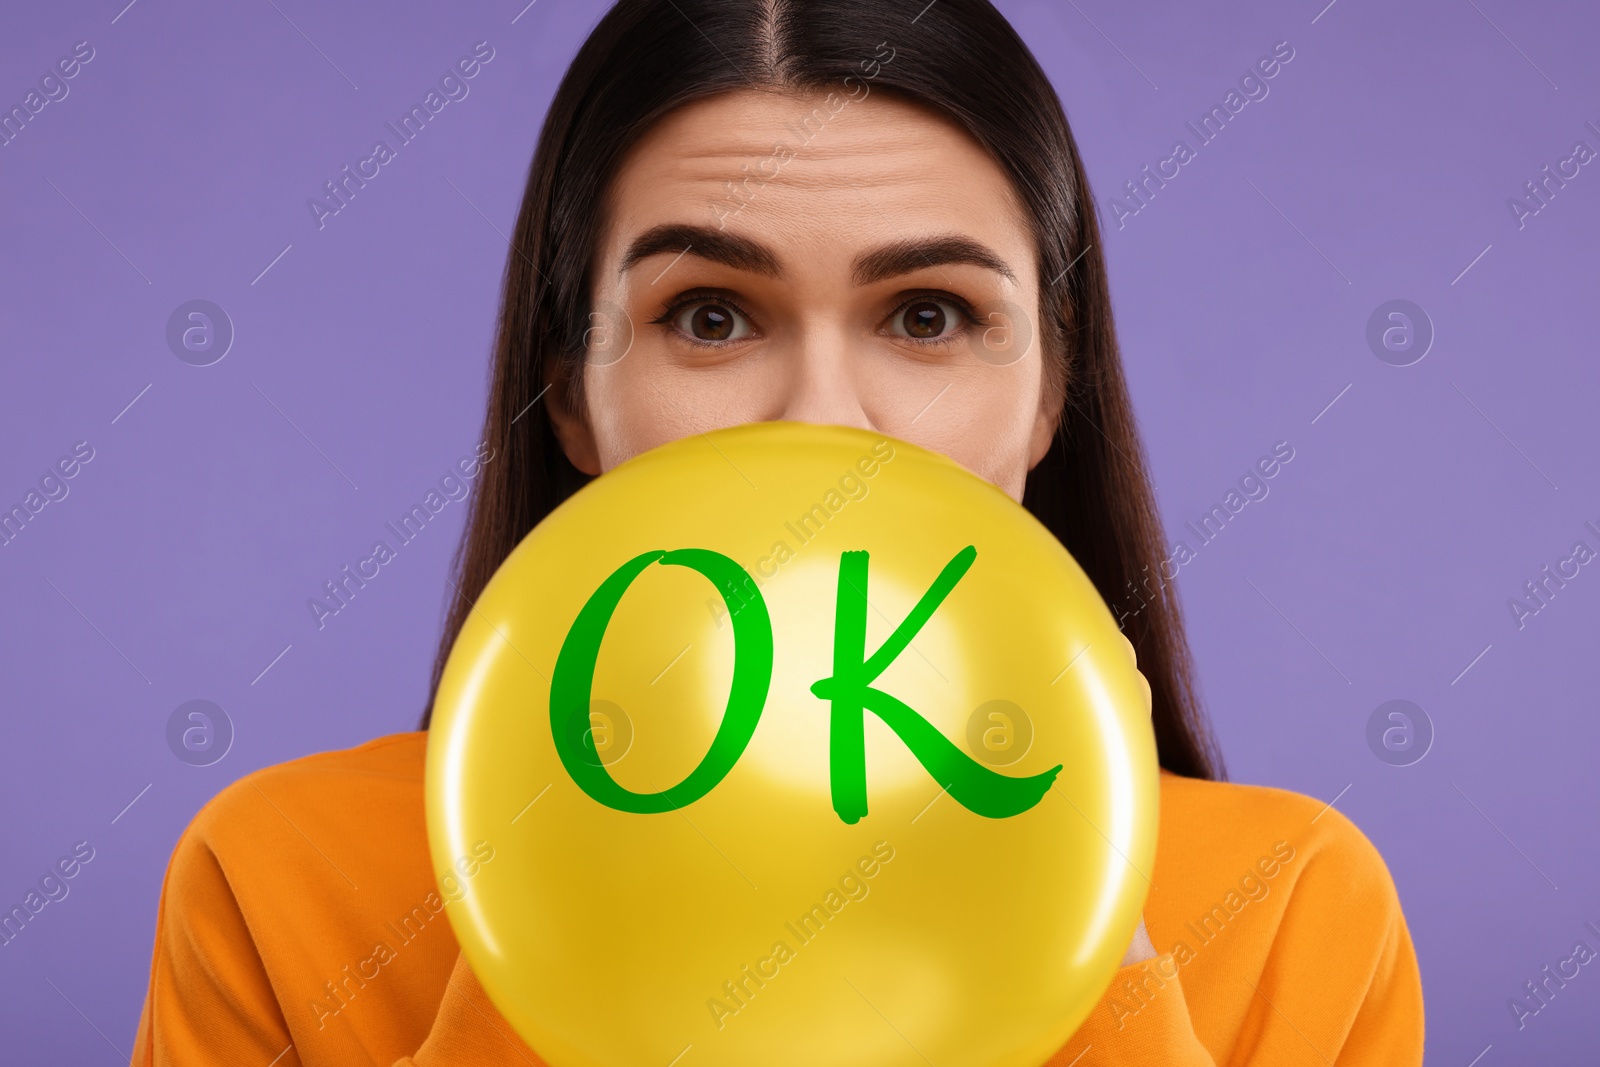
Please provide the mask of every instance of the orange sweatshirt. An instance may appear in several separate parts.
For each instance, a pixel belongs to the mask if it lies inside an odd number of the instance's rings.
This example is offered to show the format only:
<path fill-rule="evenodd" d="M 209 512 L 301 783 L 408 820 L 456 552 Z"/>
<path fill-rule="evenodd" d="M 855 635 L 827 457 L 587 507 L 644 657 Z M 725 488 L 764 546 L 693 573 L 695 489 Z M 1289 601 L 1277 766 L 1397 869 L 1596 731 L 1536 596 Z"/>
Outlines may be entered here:
<path fill-rule="evenodd" d="M 545 1066 L 496 1011 L 458 951 L 428 852 L 422 795 L 426 734 L 414 731 L 269 767 L 230 784 L 200 811 L 177 842 L 160 899 L 149 986 L 131 1064 L 188 1067 L 224 1063 L 279 1067 L 508 1067 Z M 1158 958 L 1122 968 L 1081 1028 L 1048 1063 L 1048 1067 L 1342 1064 L 1399 1067 L 1422 1062 L 1423 1018 L 1418 966 L 1391 877 L 1375 848 L 1343 814 L 1308 797 L 1277 789 L 1197 781 L 1162 772 L 1158 852 L 1144 918 Z"/>

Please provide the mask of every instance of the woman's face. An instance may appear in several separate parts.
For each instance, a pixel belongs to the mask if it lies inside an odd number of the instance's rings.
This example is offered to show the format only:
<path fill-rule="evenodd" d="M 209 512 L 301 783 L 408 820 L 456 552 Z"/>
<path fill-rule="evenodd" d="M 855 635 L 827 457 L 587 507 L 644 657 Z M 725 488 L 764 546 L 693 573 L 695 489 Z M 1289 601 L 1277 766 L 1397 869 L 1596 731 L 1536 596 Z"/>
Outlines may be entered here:
<path fill-rule="evenodd" d="M 868 428 L 941 452 L 1020 500 L 1027 472 L 1048 451 L 1060 399 L 1048 396 L 1039 340 L 1037 256 L 1025 212 L 1001 169 L 965 131 L 935 113 L 860 85 L 855 99 L 841 93 L 798 96 L 749 91 L 724 94 L 683 107 L 659 122 L 625 158 L 608 197 L 593 279 L 595 315 L 584 370 L 585 415 L 567 417 L 555 386 L 547 403 L 567 455 L 580 470 L 595 475 L 654 445 L 728 425 L 778 419 Z"/>

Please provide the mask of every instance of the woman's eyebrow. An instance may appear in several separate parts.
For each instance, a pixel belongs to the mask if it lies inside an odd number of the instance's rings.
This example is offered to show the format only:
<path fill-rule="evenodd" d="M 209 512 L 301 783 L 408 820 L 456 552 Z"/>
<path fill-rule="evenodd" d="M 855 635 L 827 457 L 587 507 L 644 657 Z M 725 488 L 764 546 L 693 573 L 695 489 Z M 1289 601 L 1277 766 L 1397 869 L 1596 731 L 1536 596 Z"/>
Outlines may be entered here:
<path fill-rule="evenodd" d="M 963 235 L 952 234 L 920 239 L 906 239 L 888 244 L 858 256 L 853 265 L 853 277 L 856 285 L 864 285 L 910 273 L 924 268 L 948 264 L 969 264 L 995 271 L 1015 284 L 1017 276 L 1007 263 L 983 244 Z"/>
<path fill-rule="evenodd" d="M 782 272 L 775 254 L 766 246 L 752 239 L 711 227 L 692 224 L 669 223 L 655 226 L 634 238 L 625 251 L 618 269 L 619 278 L 641 260 L 666 252 L 690 254 L 737 269 L 775 278 L 781 278 Z"/>
<path fill-rule="evenodd" d="M 622 257 L 617 275 L 622 275 L 643 259 L 666 252 L 692 255 L 737 269 L 775 278 L 783 277 L 777 254 L 767 246 L 753 239 L 708 226 L 671 223 L 656 225 L 633 239 Z M 952 234 L 927 238 L 898 240 L 857 256 L 851 268 L 856 285 L 866 285 L 926 268 L 947 264 L 970 264 L 993 270 L 1015 283 L 1017 277 L 1010 266 L 986 246 L 964 235 Z"/>

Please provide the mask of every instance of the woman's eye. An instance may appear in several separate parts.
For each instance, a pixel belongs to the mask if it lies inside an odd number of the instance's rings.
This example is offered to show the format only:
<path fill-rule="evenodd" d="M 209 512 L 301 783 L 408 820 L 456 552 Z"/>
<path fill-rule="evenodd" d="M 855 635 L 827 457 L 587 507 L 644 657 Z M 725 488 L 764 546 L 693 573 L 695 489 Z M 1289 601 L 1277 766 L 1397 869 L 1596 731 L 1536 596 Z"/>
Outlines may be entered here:
<path fill-rule="evenodd" d="M 703 301 L 684 306 L 672 316 L 671 323 L 691 340 L 707 343 L 716 343 L 742 339 L 752 334 L 751 324 L 741 311 L 725 303 Z"/>
<path fill-rule="evenodd" d="M 959 306 L 948 301 L 926 298 L 918 298 L 906 304 L 893 315 L 890 324 L 893 335 L 919 340 L 945 340 L 966 324 L 967 316 Z"/>

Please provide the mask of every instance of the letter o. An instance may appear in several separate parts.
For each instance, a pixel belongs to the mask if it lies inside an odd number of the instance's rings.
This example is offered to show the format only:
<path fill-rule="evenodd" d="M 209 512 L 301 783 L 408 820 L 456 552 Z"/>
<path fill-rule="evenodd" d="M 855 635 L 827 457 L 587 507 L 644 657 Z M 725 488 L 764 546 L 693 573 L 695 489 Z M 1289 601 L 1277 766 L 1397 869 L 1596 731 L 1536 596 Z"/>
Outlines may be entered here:
<path fill-rule="evenodd" d="M 644 552 L 616 569 L 589 598 L 571 626 L 559 652 L 551 680 L 549 707 L 552 736 L 558 756 L 575 783 L 594 800 L 616 810 L 638 813 L 656 813 L 679 809 L 704 796 L 729 773 L 750 741 L 764 707 L 772 676 L 773 634 L 767 606 L 749 573 L 733 559 L 709 549 L 686 548 Z M 657 793 L 637 793 L 618 785 L 596 753 L 588 727 L 594 672 L 604 633 L 624 593 L 641 572 L 654 562 L 692 568 L 711 581 L 723 598 L 733 622 L 735 659 L 728 701 L 719 728 L 704 758 L 682 781 Z"/>

